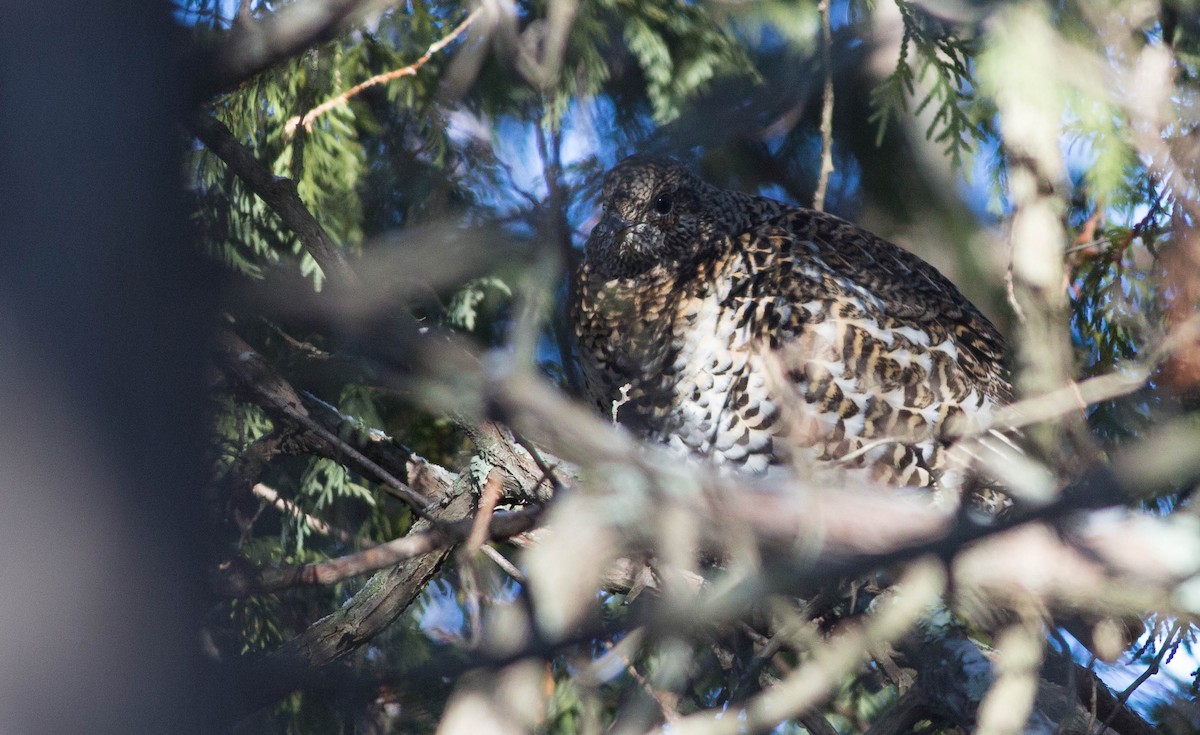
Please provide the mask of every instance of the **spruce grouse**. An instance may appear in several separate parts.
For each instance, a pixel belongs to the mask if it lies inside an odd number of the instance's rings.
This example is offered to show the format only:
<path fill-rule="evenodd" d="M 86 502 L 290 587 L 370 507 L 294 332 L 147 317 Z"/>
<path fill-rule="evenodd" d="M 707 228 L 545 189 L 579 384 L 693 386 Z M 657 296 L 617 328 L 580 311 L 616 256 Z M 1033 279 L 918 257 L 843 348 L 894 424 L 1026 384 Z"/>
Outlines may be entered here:
<path fill-rule="evenodd" d="M 573 315 L 586 391 L 599 407 L 639 435 L 746 473 L 762 474 L 777 465 L 840 469 L 874 483 L 962 490 L 963 475 L 947 462 L 948 435 L 965 419 L 986 414 L 1012 397 L 1002 362 L 1006 345 L 995 327 L 934 267 L 889 242 L 835 216 L 709 185 L 673 160 L 636 156 L 619 163 L 604 179 L 601 218 L 587 241 L 585 259 L 579 271 Z"/>

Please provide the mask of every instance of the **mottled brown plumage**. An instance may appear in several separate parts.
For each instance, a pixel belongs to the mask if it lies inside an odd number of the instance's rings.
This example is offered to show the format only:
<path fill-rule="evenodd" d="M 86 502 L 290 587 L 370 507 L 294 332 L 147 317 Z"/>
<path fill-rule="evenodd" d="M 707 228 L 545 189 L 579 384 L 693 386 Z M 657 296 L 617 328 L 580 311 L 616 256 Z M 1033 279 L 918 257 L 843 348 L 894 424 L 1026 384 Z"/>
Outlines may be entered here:
<path fill-rule="evenodd" d="M 959 487 L 962 479 L 946 465 L 947 432 L 1011 399 L 1002 363 L 1006 345 L 994 326 L 935 268 L 900 248 L 837 217 L 707 185 L 673 160 L 634 157 L 619 164 L 605 177 L 602 216 L 587 242 L 585 260 L 578 274 L 574 321 L 587 392 L 599 407 L 642 436 L 743 471 L 760 474 L 777 465 L 858 471 L 865 480 L 923 487 Z"/>

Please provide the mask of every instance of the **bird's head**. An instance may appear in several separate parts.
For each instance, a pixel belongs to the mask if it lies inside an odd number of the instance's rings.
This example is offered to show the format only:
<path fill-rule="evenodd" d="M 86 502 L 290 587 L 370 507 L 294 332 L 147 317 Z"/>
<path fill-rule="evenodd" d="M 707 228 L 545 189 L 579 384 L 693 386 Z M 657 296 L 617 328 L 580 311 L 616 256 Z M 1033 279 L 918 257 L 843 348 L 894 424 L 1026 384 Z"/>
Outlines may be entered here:
<path fill-rule="evenodd" d="M 608 173 L 603 184 L 601 217 L 586 242 L 586 256 L 591 269 L 608 278 L 637 276 L 660 264 L 667 266 L 693 258 L 701 252 L 715 224 L 713 213 L 724 211 L 718 204 L 723 192 L 702 181 L 681 164 L 671 159 L 635 156 L 622 161 Z"/>

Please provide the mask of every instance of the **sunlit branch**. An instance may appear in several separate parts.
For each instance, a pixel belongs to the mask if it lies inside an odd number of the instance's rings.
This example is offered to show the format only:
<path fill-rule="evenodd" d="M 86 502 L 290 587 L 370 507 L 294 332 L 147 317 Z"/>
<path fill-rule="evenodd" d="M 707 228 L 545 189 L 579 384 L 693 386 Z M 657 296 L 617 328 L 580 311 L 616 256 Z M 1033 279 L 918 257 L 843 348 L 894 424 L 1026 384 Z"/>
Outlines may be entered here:
<path fill-rule="evenodd" d="M 995 680 L 980 704 L 978 712 L 979 722 L 977 733 L 981 735 L 1014 735 L 1026 731 L 1026 723 L 1034 712 L 1038 691 L 1038 673 L 1043 661 L 1044 634 L 1040 619 L 1026 614 L 1001 634 L 996 644 Z"/>
<path fill-rule="evenodd" d="M 820 171 L 813 202 L 813 209 L 820 211 L 824 209 L 826 193 L 830 176 L 834 170 L 832 151 L 833 143 L 833 135 L 832 122 L 834 106 L 833 70 L 832 55 L 832 36 L 829 0 L 821 0 L 818 4 L 822 33 L 822 57 L 825 70 L 820 127 L 820 133 L 822 142 Z"/>
<path fill-rule="evenodd" d="M 983 432 L 993 428 L 1008 430 L 1015 429 L 1055 418 L 1073 410 L 1082 410 L 1093 404 L 1127 395 L 1143 387 L 1155 368 L 1177 350 L 1188 345 L 1200 335 L 1200 314 L 1172 329 L 1147 357 L 1106 374 L 1068 385 L 1042 395 L 1034 396 L 999 409 L 978 431 Z"/>
<path fill-rule="evenodd" d="M 270 504 L 285 515 L 299 518 L 308 529 L 323 536 L 334 538 L 344 543 L 349 543 L 353 541 L 353 536 L 344 530 L 336 528 L 321 519 L 304 512 L 293 502 L 283 497 L 274 489 L 261 483 L 256 483 L 252 489 L 253 494 Z M 375 546 L 373 542 L 365 541 L 364 545 Z"/>
<path fill-rule="evenodd" d="M 285 135 L 289 137 L 293 135 L 297 127 L 302 125 L 310 132 L 315 119 L 337 107 L 347 104 L 351 98 L 371 87 L 386 83 L 407 76 L 415 76 L 431 59 L 435 55 L 459 37 L 481 13 L 480 8 L 472 12 L 446 36 L 432 44 L 421 57 L 409 65 L 373 76 L 315 107 L 303 115 L 290 118 L 285 125 Z"/>
<path fill-rule="evenodd" d="M 318 563 L 269 567 L 253 571 L 231 563 L 214 576 L 213 586 L 217 594 L 234 597 L 272 592 L 295 587 L 329 585 L 391 566 L 400 562 L 457 544 L 467 538 L 475 526 L 482 528 L 480 539 L 504 539 L 528 530 L 536 523 L 542 509 L 535 507 L 509 512 L 503 512 L 490 516 L 478 515 L 472 519 L 437 525 L 428 531 L 413 533 L 359 552 Z M 476 520 L 481 518 L 485 520 L 481 525 Z"/>

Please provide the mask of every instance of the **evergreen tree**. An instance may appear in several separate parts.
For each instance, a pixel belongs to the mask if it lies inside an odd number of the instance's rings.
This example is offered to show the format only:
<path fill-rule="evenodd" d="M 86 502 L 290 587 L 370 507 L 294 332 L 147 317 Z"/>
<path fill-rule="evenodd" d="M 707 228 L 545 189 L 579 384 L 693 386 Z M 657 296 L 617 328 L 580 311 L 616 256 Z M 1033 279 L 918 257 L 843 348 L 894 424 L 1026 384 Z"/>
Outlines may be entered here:
<path fill-rule="evenodd" d="M 194 87 L 185 182 L 203 250 L 234 278 L 213 354 L 211 528 L 214 602 L 203 625 L 206 650 L 242 695 L 225 712 L 254 732 L 478 732 L 779 732 L 1032 731 L 1045 722 L 1072 732 L 1197 732 L 1196 679 L 1161 683 L 1151 696 L 1118 684 L 1192 655 L 1200 545 L 1190 493 L 1200 475 L 1200 238 L 1196 237 L 1200 23 L 1190 4 L 1165 3 L 701 2 L 372 3 L 185 0 L 175 14 L 189 36 Z M 633 151 L 676 155 L 713 183 L 833 211 L 917 252 L 956 282 L 1009 335 L 1019 401 L 985 428 L 1017 433 L 1024 452 L 965 442 L 1016 497 L 1019 512 L 990 526 L 850 490 L 783 498 L 673 462 L 582 409 L 564 310 L 604 170 Z"/>

